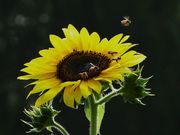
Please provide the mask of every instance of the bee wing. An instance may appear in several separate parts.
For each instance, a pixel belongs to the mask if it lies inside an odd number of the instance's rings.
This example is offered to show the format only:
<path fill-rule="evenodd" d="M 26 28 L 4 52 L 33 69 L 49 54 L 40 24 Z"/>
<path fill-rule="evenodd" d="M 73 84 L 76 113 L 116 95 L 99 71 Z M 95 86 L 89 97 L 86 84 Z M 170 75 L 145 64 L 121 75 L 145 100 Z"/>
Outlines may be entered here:
<path fill-rule="evenodd" d="M 123 16 L 123 18 L 129 20 L 130 17 L 128 16 Z"/>

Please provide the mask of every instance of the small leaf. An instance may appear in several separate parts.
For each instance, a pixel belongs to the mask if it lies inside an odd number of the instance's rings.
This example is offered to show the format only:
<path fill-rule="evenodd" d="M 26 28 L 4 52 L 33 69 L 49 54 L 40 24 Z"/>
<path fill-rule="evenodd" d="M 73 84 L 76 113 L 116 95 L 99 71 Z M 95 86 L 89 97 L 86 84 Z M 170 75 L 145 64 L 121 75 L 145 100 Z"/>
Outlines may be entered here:
<path fill-rule="evenodd" d="M 106 91 L 109 87 L 109 82 L 101 82 L 102 86 L 102 90 L 104 91 L 105 90 Z"/>
<path fill-rule="evenodd" d="M 105 104 L 101 104 L 103 105 L 99 105 L 98 108 L 97 122 L 97 130 L 100 135 L 100 130 L 102 121 L 105 113 Z"/>
<path fill-rule="evenodd" d="M 52 127 L 48 127 L 46 128 L 49 132 L 53 133 Z"/>
<path fill-rule="evenodd" d="M 91 108 L 90 101 L 89 100 L 85 100 L 85 103 L 84 110 L 86 118 L 90 121 L 88 122 L 91 122 L 91 111 L 90 106 Z"/>

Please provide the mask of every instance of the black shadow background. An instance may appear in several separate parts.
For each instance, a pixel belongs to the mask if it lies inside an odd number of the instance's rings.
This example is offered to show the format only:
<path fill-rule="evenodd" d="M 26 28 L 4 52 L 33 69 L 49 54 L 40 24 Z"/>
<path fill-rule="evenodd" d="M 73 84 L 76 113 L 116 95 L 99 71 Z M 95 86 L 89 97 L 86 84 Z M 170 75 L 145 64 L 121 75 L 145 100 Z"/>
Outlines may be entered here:
<path fill-rule="evenodd" d="M 79 0 L 0 0 L 0 82 L 1 86 L 0 93 L 0 135 L 25 135 L 25 131 L 29 128 L 20 122 L 20 118 L 27 119 L 22 112 L 25 106 L 27 108 L 35 101 L 33 97 L 28 100 L 25 100 L 28 91 L 23 88 L 27 82 L 17 81 L 16 78 L 21 73 L 19 71 L 22 67 L 24 63 L 38 56 L 38 50 L 50 47 L 48 36 L 51 33 L 63 36 L 61 29 L 71 23 L 79 30 L 84 26 L 91 32 L 96 31 L 103 37 L 109 38 L 119 33 L 130 34 L 131 36 L 130 41 L 141 44 L 135 49 L 147 55 L 148 59 L 143 64 L 145 65 L 144 72 L 144 76 L 149 76 L 153 74 L 154 78 L 151 80 L 150 84 L 156 96 L 147 98 L 143 101 L 148 105 L 144 106 L 124 104 L 121 98 L 116 98 L 106 105 L 106 115 L 102 127 L 102 135 L 180 135 L 180 104 L 179 106 L 180 92 L 179 86 L 180 78 L 179 70 L 180 42 L 180 0 L 135 0 L 137 1 L 128 0 Z M 79 110 L 70 109 L 63 106 L 57 105 L 62 111 L 59 119 L 64 126 L 74 135 L 88 135 L 88 123 L 83 114 L 82 108 Z M 122 27 L 120 23 L 121 19 L 126 15 L 130 16 L 133 24 L 127 28 Z M 44 135 L 49 133 L 43 132 Z"/>

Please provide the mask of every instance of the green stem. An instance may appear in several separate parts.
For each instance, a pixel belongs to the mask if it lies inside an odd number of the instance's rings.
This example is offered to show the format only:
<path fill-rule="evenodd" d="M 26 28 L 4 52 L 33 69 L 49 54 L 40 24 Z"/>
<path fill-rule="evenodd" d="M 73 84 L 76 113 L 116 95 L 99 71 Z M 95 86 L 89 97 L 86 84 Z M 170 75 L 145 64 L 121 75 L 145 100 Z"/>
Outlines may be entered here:
<path fill-rule="evenodd" d="M 98 133 L 97 128 L 97 122 L 98 110 L 98 106 L 95 102 L 95 98 L 93 94 L 92 97 L 91 95 L 89 99 L 88 103 L 89 101 L 89 106 L 91 111 L 91 115 L 90 130 L 90 135 L 97 135 L 98 134 L 97 131 Z"/>
<path fill-rule="evenodd" d="M 105 103 L 114 97 L 115 97 L 121 94 L 120 91 L 122 89 L 117 89 L 119 90 L 112 90 L 112 92 L 111 92 L 98 100 L 96 102 L 97 105 L 101 105 L 101 104 Z M 111 87 L 111 89 L 112 89 L 112 88 Z"/>
<path fill-rule="evenodd" d="M 54 126 L 53 127 L 58 130 L 58 131 L 64 135 L 70 135 L 65 128 L 55 121 L 54 122 Z"/>

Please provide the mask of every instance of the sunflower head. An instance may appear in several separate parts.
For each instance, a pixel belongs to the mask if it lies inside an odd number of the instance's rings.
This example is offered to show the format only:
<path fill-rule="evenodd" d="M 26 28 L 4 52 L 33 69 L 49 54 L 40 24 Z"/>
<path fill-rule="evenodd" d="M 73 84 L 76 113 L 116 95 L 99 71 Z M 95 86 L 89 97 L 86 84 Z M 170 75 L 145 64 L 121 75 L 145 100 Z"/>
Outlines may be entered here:
<path fill-rule="evenodd" d="M 133 50 L 128 51 L 130 48 L 136 45 L 125 41 L 130 37 L 128 36 L 123 36 L 123 34 L 119 34 L 113 37 L 109 40 L 104 37 L 101 41 L 99 35 L 95 32 L 89 33 L 86 28 L 82 28 L 79 33 L 74 26 L 70 24 L 68 28 L 64 28 L 63 30 L 65 37 L 61 38 L 55 35 L 51 34 L 50 36 L 50 41 L 53 47 L 39 51 L 40 57 L 34 59 L 29 62 L 23 65 L 27 66 L 20 71 L 27 73 L 24 75 L 17 78 L 25 81 L 31 79 L 36 81 L 29 84 L 34 86 L 28 95 L 29 96 L 36 93 L 41 93 L 39 98 L 36 101 L 35 106 L 39 106 L 54 98 L 60 93 L 62 93 L 64 102 L 67 106 L 74 108 L 75 104 L 80 104 L 82 98 L 86 99 L 90 95 L 94 92 L 93 91 L 99 94 L 102 92 L 102 82 L 106 82 L 111 83 L 115 80 L 119 80 L 124 81 L 124 74 L 131 73 L 130 67 L 132 67 L 142 62 L 145 58 L 147 57 Z"/>

